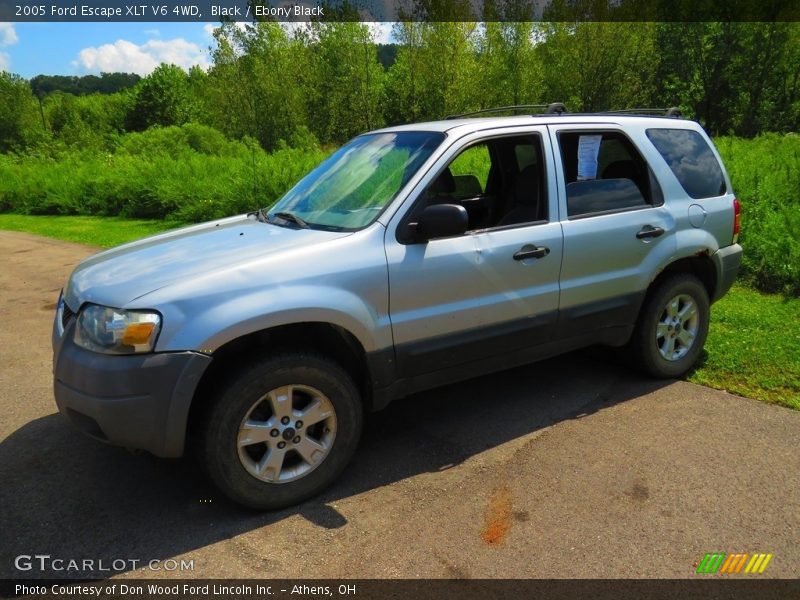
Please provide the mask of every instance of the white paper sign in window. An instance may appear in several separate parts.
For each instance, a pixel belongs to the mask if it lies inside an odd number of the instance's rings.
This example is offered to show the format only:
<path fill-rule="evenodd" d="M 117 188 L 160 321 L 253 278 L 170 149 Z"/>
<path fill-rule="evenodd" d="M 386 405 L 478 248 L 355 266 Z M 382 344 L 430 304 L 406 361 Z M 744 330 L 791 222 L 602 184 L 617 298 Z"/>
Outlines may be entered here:
<path fill-rule="evenodd" d="M 577 180 L 579 181 L 595 179 L 597 177 L 599 148 L 602 140 L 602 135 L 581 135 L 579 138 L 578 151 L 578 157 Z"/>

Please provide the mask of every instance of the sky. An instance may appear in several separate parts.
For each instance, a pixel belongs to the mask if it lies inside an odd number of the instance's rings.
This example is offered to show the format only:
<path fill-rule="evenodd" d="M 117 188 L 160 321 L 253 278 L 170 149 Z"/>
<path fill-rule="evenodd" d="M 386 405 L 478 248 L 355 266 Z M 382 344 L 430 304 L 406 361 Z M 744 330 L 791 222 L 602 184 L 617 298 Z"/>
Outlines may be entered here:
<path fill-rule="evenodd" d="M 162 62 L 174 63 L 186 69 L 196 65 L 207 68 L 210 63 L 210 47 L 213 43 L 212 33 L 215 23 L 162 23 L 0 23 L 0 71 L 5 70 L 29 78 L 39 74 L 56 75 L 81 75 L 105 72 L 132 72 L 144 76 Z M 376 41 L 386 43 L 391 37 L 391 23 L 372 24 L 376 33 Z"/>

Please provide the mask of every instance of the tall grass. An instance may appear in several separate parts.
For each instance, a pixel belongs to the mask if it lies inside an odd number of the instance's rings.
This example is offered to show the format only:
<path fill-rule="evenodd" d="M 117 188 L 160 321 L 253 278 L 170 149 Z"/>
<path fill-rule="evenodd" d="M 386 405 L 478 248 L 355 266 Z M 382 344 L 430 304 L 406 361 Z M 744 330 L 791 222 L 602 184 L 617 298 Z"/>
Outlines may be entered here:
<path fill-rule="evenodd" d="M 160 128 L 120 136 L 112 152 L 82 151 L 74 149 L 52 155 L 0 156 L 0 211 L 28 214 L 99 215 L 145 218 L 172 218 L 182 221 L 203 221 L 270 205 L 326 156 L 322 150 L 282 148 L 268 155 L 253 140 L 231 141 L 212 128 L 194 124 L 177 127 Z"/>
<path fill-rule="evenodd" d="M 760 289 L 767 291 L 780 291 L 800 297 L 800 135 L 766 134 L 753 139 L 745 139 L 730 137 L 717 138 L 715 142 L 731 177 L 734 190 L 742 205 L 742 229 L 740 241 L 744 249 L 742 277 Z"/>

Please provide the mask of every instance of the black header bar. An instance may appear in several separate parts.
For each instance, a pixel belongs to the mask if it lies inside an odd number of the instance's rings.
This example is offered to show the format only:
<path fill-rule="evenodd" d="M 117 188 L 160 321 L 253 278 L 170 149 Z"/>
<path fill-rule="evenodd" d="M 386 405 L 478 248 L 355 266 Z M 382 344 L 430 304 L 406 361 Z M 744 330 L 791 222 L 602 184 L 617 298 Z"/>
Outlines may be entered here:
<path fill-rule="evenodd" d="M 709 21 L 771 22 L 776 21 L 792 22 L 800 20 L 800 2 L 794 0 L 366 0 L 24 0 L 0 0 L 0 22 L 218 22 L 222 20 L 245 22 L 268 20 L 287 22 L 302 22 L 312 20 L 380 22 L 409 21 L 456 21 L 473 22 L 477 21 L 642 22 L 686 22 Z"/>
<path fill-rule="evenodd" d="M 363 600 L 443 600 L 451 597 L 460 600 L 542 599 L 577 600 L 585 598 L 596 600 L 633 598 L 690 600 L 694 599 L 781 600 L 800 597 L 800 580 L 770 580 L 731 576 L 708 575 L 682 580 L 435 580 L 199 580 L 118 579 L 98 581 L 64 580 L 0 580 L 0 597 L 33 600 L 85 600 L 91 598 L 102 600 L 315 600 L 328 598 L 336 600 L 352 599 Z"/>

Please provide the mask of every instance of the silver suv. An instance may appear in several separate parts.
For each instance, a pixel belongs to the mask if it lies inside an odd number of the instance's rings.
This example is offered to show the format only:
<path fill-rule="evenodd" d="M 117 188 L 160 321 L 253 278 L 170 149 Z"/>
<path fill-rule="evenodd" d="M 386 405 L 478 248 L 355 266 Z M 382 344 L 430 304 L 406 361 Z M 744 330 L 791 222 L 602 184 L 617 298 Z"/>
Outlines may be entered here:
<path fill-rule="evenodd" d="M 193 449 L 220 490 L 237 502 L 261 509 L 287 506 L 319 493 L 343 471 L 358 445 L 363 415 L 408 394 L 596 344 L 625 347 L 647 373 L 657 377 L 681 377 L 696 363 L 707 336 L 710 304 L 728 291 L 740 267 L 739 206 L 712 142 L 697 123 L 673 117 L 563 114 L 558 110 L 549 114 L 506 117 L 460 118 L 388 128 L 362 135 L 337 150 L 270 209 L 180 229 L 92 255 L 75 268 L 59 300 L 53 335 L 55 397 L 60 411 L 76 426 L 97 439 L 171 458 Z"/>

